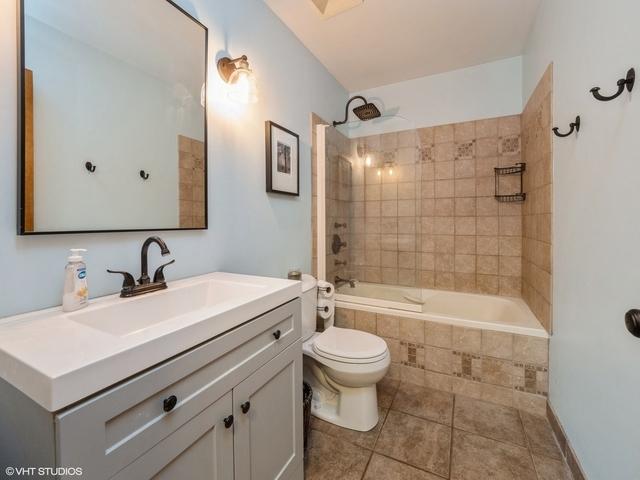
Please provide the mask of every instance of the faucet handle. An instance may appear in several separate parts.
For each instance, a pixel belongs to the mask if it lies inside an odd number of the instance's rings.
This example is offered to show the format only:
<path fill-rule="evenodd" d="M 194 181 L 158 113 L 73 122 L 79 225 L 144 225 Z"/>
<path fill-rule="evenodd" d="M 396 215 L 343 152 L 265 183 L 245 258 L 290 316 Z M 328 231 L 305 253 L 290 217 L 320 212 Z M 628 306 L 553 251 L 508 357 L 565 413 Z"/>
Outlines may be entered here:
<path fill-rule="evenodd" d="M 162 265 L 157 268 L 154 274 L 153 283 L 157 283 L 164 282 L 166 281 L 164 275 L 163 271 L 165 267 L 174 263 L 175 263 L 175 259 L 172 260 Z"/>
<path fill-rule="evenodd" d="M 108 273 L 121 274 L 124 276 L 123 281 L 122 288 L 125 289 L 129 289 L 135 287 L 135 280 L 133 276 L 129 273 L 125 271 L 116 271 L 108 269 L 107 270 Z"/>

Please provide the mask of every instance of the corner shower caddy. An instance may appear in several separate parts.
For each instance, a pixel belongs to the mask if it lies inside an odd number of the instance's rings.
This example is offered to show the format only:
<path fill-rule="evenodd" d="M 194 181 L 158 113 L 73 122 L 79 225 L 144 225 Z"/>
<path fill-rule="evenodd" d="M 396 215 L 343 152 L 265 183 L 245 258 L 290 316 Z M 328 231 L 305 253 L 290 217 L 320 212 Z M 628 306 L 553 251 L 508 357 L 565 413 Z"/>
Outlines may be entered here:
<path fill-rule="evenodd" d="M 523 202 L 526 198 L 526 193 L 523 192 L 523 174 L 526 169 L 526 163 L 517 163 L 516 165 L 507 167 L 494 167 L 495 175 L 495 197 L 498 202 Z M 512 194 L 500 194 L 499 187 L 499 177 L 505 175 L 520 175 L 520 192 Z"/>

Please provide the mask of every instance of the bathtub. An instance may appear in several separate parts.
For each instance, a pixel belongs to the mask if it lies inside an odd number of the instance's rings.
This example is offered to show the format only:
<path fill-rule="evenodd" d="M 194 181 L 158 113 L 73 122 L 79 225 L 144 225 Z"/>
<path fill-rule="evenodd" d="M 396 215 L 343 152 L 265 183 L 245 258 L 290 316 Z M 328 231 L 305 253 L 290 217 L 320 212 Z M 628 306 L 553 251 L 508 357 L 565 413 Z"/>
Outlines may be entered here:
<path fill-rule="evenodd" d="M 465 327 L 484 329 L 538 337 L 548 338 L 548 334 L 523 300 L 519 298 L 436 290 L 358 282 L 355 287 L 345 284 L 336 289 L 336 307 L 413 318 Z"/>

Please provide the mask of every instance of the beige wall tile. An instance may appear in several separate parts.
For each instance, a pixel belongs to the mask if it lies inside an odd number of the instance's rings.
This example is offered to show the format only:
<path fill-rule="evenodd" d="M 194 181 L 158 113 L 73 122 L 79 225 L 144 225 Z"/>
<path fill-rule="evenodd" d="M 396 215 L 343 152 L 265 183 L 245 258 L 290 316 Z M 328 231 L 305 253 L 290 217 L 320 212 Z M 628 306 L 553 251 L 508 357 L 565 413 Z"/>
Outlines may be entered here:
<path fill-rule="evenodd" d="M 402 341 L 416 343 L 420 344 L 424 344 L 424 321 L 416 319 L 404 318 L 400 318 L 400 338 Z"/>
<path fill-rule="evenodd" d="M 359 310 L 355 312 L 355 329 L 360 330 L 375 334 L 377 330 L 376 325 L 376 314 L 372 312 L 360 311 Z"/>
<path fill-rule="evenodd" d="M 452 326 L 448 324 L 426 321 L 425 324 L 425 345 L 451 349 L 452 347 Z"/>
<path fill-rule="evenodd" d="M 342 328 L 355 328 L 355 311 L 350 309 L 336 308 L 335 311 L 335 326 Z"/>
<path fill-rule="evenodd" d="M 451 350 L 447 349 L 429 346 L 425 346 L 424 351 L 424 355 L 425 369 L 434 372 L 450 375 L 452 374 L 453 360 L 453 355 Z"/>
<path fill-rule="evenodd" d="M 396 339 L 400 339 L 400 318 L 396 316 L 377 314 L 377 335 L 390 338 Z"/>
<path fill-rule="evenodd" d="M 482 354 L 486 356 L 504 359 L 511 360 L 513 356 L 513 335 L 510 333 L 487 330 L 482 330 Z"/>
<path fill-rule="evenodd" d="M 488 357 L 482 358 L 482 382 L 485 383 L 512 388 L 512 362 L 505 360 L 497 359 Z"/>
<path fill-rule="evenodd" d="M 434 143 L 437 144 L 452 142 L 454 141 L 454 130 L 453 125 L 443 125 L 441 126 L 436 126 L 434 130 Z"/>
<path fill-rule="evenodd" d="M 412 367 L 405 365 L 401 365 L 401 381 L 417 385 L 424 386 L 425 377 L 424 374 L 424 370 L 417 368 Z"/>
<path fill-rule="evenodd" d="M 482 384 L 481 391 L 481 399 L 492 403 L 509 407 L 513 406 L 513 390 L 509 388 L 494 385 L 486 384 Z"/>
<path fill-rule="evenodd" d="M 513 357 L 514 361 L 531 364 L 544 366 L 548 365 L 548 339 L 536 337 L 519 335 L 514 335 L 513 342 Z"/>
<path fill-rule="evenodd" d="M 454 326 L 452 332 L 452 346 L 453 350 L 471 353 L 481 353 L 481 330 L 479 329 Z"/>

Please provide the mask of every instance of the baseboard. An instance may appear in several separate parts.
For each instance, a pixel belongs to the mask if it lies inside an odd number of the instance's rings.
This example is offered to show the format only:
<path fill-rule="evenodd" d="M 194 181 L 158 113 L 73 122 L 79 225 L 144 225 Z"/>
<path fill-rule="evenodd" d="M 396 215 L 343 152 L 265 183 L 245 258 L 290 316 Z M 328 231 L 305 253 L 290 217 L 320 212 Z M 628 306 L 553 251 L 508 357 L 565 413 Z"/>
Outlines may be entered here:
<path fill-rule="evenodd" d="M 574 480 L 588 480 L 585 474 L 566 434 L 556 414 L 548 401 L 547 402 L 547 417 L 559 444 L 561 450 L 571 471 Z"/>

